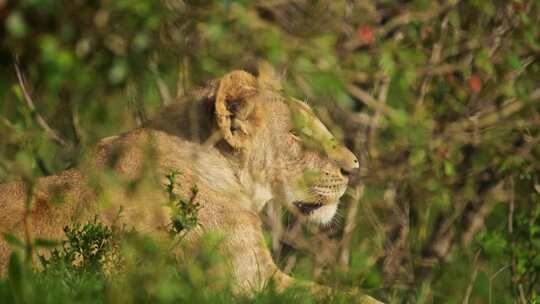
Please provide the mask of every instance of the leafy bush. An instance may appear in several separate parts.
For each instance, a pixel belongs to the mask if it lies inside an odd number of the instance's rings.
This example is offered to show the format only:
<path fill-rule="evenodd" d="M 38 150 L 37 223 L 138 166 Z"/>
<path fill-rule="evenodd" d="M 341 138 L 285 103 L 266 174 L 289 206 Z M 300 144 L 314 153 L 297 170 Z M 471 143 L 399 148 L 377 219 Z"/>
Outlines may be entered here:
<path fill-rule="evenodd" d="M 176 176 L 180 172 L 173 171 L 167 175 L 168 184 L 166 186 L 166 190 L 168 194 L 170 208 L 173 209 L 171 223 L 172 221 L 171 233 L 176 234 L 182 234 L 185 232 L 197 227 L 199 225 L 197 212 L 201 207 L 200 203 L 196 201 L 198 190 L 197 186 L 193 186 L 191 190 L 191 197 L 188 199 L 183 198 L 174 192 L 175 188 Z"/>

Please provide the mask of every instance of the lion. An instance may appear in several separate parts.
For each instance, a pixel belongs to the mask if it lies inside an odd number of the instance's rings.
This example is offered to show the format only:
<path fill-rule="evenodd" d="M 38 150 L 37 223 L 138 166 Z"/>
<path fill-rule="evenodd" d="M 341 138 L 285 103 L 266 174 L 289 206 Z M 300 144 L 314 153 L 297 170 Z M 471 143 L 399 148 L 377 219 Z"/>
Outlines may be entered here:
<path fill-rule="evenodd" d="M 175 103 L 167 106 L 144 126 L 120 135 L 101 140 L 94 151 L 80 167 L 52 176 L 38 178 L 30 188 L 27 182 L 17 181 L 0 185 L 0 232 L 8 233 L 27 240 L 39 238 L 62 239 L 64 227 L 74 221 L 84 222 L 97 214 L 104 223 L 111 224 L 118 219 L 118 212 L 122 209 L 122 222 L 142 232 L 160 236 L 165 235 L 171 224 L 170 208 L 162 203 L 167 199 L 163 186 L 170 171 L 178 172 L 174 182 L 174 191 L 185 198 L 193 194 L 193 187 L 197 187 L 196 200 L 200 205 L 197 214 L 200 225 L 188 232 L 185 239 L 195 243 L 204 231 L 218 231 L 224 234 L 223 249 L 230 254 L 235 284 L 248 289 L 259 289 L 271 281 L 279 292 L 295 284 L 305 286 L 315 293 L 330 293 L 332 289 L 310 282 L 299 282 L 277 268 L 264 241 L 261 219 L 258 214 L 270 200 L 279 201 L 289 210 L 298 216 L 322 225 L 330 223 L 336 213 L 340 197 L 346 192 L 349 174 L 360 166 L 357 157 L 334 137 L 305 102 L 284 95 L 273 70 L 263 64 L 257 76 L 242 70 L 235 70 L 201 88 L 188 93 Z M 0 240 L 0 271 L 4 271 L 12 249 L 4 240 Z M 133 190 L 118 190 L 110 179 L 141 184 Z M 358 294 L 360 303 L 381 303 L 368 296 Z M 102 174 L 107 169 L 113 170 L 117 180 Z M 141 182 L 143 178 L 154 182 Z"/>

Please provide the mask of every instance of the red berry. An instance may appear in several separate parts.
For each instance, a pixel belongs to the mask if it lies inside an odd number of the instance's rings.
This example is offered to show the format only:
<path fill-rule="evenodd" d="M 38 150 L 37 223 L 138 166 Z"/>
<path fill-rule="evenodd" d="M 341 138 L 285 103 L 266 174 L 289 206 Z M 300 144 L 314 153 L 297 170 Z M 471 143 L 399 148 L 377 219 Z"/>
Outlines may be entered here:
<path fill-rule="evenodd" d="M 375 36 L 373 30 L 370 26 L 365 25 L 360 27 L 359 27 L 356 34 L 359 40 L 362 44 L 370 45 L 374 43 L 375 41 Z"/>
<path fill-rule="evenodd" d="M 474 93 L 478 93 L 481 91 L 482 87 L 482 82 L 480 78 L 476 75 L 472 75 L 468 81 L 468 83 L 470 90 Z"/>

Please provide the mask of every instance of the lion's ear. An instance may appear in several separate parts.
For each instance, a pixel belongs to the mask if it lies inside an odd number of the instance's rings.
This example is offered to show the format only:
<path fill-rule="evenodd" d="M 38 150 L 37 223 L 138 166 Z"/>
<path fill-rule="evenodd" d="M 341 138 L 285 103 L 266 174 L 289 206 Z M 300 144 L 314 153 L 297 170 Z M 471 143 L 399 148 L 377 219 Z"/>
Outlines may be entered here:
<path fill-rule="evenodd" d="M 256 78 L 252 75 L 243 71 L 233 71 L 223 77 L 220 81 L 215 100 L 216 119 L 224 139 L 235 149 L 240 149 L 248 146 L 249 140 L 256 130 L 258 117 L 255 112 L 256 108 L 254 97 L 258 91 L 258 83 Z"/>

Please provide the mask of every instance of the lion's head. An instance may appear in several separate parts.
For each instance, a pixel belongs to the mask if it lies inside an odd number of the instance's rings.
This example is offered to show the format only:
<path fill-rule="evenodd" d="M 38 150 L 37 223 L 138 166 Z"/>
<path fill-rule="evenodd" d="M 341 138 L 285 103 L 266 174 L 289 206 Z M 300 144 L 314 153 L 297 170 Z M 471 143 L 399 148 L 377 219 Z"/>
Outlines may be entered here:
<path fill-rule="evenodd" d="M 239 174 L 239 180 L 251 180 L 250 185 L 257 185 L 253 195 L 256 196 L 266 188 L 272 193 L 272 197 L 282 202 L 292 212 L 315 222 L 323 224 L 330 222 L 336 212 L 339 199 L 344 193 L 347 187 L 349 173 L 359 167 L 358 160 L 352 152 L 339 143 L 306 103 L 284 95 L 273 71 L 266 68 L 259 71 L 259 77 L 243 71 L 234 71 L 224 76 L 219 82 L 214 98 L 215 104 L 214 108 L 219 132 L 234 156 L 238 158 L 243 173 Z"/>

